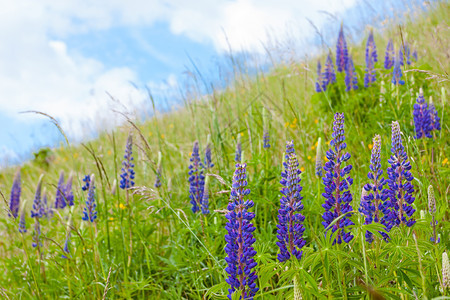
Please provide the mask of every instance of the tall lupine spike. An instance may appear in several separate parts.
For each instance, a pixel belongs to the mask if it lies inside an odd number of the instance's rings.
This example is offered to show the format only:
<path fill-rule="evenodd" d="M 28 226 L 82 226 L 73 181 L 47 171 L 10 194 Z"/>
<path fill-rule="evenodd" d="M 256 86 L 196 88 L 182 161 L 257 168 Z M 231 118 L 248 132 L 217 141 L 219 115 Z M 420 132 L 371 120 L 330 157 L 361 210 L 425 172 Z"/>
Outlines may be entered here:
<path fill-rule="evenodd" d="M 204 165 L 202 166 L 207 170 L 215 166 L 214 165 L 212 162 L 212 158 L 211 143 L 211 138 L 210 134 L 208 134 L 207 139 L 207 141 L 205 149 Z"/>
<path fill-rule="evenodd" d="M 23 208 L 21 212 L 19 223 L 19 227 L 18 231 L 21 233 L 25 233 L 27 232 L 26 225 L 25 213 L 25 209 Z"/>
<path fill-rule="evenodd" d="M 418 58 L 417 48 L 416 50 L 415 48 L 412 54 L 412 58 L 417 62 Z"/>
<path fill-rule="evenodd" d="M 377 58 L 376 47 L 373 35 L 373 32 L 371 31 L 368 38 L 366 46 L 366 54 L 365 58 L 366 66 L 365 72 L 366 71 L 364 79 L 364 85 L 366 88 L 372 85 L 376 80 L 375 63 L 378 59 Z"/>
<path fill-rule="evenodd" d="M 86 205 L 83 210 L 83 215 L 82 220 L 92 223 L 94 222 L 97 217 L 96 205 L 95 196 L 95 189 L 94 174 L 90 175 L 90 181 L 87 199 L 86 201 Z"/>
<path fill-rule="evenodd" d="M 204 187 L 204 178 L 202 166 L 203 166 L 200 159 L 199 150 L 199 146 L 198 141 L 194 141 L 193 149 L 190 160 L 191 164 L 189 166 L 189 180 L 190 184 L 189 191 L 189 196 L 191 200 L 190 202 L 192 205 L 192 210 L 195 214 L 198 210 L 199 211 L 203 197 Z"/>
<path fill-rule="evenodd" d="M 315 84 L 315 88 L 316 92 L 321 92 L 324 90 L 322 89 L 324 80 L 320 60 L 319 60 L 317 64 L 317 79 Z"/>
<path fill-rule="evenodd" d="M 228 265 L 225 270 L 230 276 L 225 280 L 230 286 L 228 297 L 231 300 L 234 293 L 237 291 L 241 291 L 241 299 L 247 299 L 251 300 L 259 289 L 256 286 L 256 282 L 257 276 L 255 271 L 252 271 L 257 265 L 253 258 L 257 254 L 252 246 L 255 241 L 252 233 L 256 229 L 250 221 L 255 217 L 254 213 L 247 211 L 255 205 L 252 200 L 243 199 L 250 194 L 250 190 L 246 188 L 247 186 L 246 164 L 237 163 L 233 178 L 230 200 L 227 208 L 229 212 L 225 215 L 228 221 L 225 227 L 228 232 L 225 236 L 226 245 L 225 250 L 228 256 L 225 259 Z"/>
<path fill-rule="evenodd" d="M 71 235 L 70 231 L 69 231 L 66 237 L 63 249 L 63 254 L 61 256 L 62 258 L 67 259 L 70 255 L 70 248 L 69 250 L 70 240 Z"/>
<path fill-rule="evenodd" d="M 407 43 L 406 42 L 402 48 L 403 52 L 406 57 L 406 61 L 407 65 L 410 65 L 412 63 L 411 58 L 411 54 L 410 45 Z"/>
<path fill-rule="evenodd" d="M 61 171 L 57 187 L 55 199 L 55 209 L 62 209 L 66 207 L 66 201 L 64 195 L 65 186 L 64 185 L 64 173 L 65 172 Z"/>
<path fill-rule="evenodd" d="M 381 139 L 380 135 L 376 135 L 373 139 L 373 145 L 371 159 L 370 170 L 368 174 L 368 178 L 372 182 L 365 185 L 364 189 L 368 194 L 362 199 L 359 211 L 365 215 L 365 224 L 378 223 L 384 224 L 385 222 L 383 216 L 389 214 L 388 206 L 386 203 L 387 195 L 383 190 L 386 180 L 382 177 L 383 171 L 381 168 Z M 366 230 L 366 242 L 372 243 L 374 239 L 372 232 Z M 386 241 L 389 238 L 387 234 L 383 232 L 380 232 Z"/>
<path fill-rule="evenodd" d="M 286 261 L 293 257 L 301 259 L 303 251 L 300 250 L 306 243 L 302 237 L 305 229 L 302 223 L 305 218 L 300 212 L 303 208 L 301 192 L 302 188 L 300 184 L 300 176 L 301 172 L 298 167 L 299 163 L 294 148 L 293 141 L 286 143 L 286 152 L 284 165 L 284 170 L 281 174 L 282 178 L 280 182 L 283 186 L 281 190 L 282 197 L 280 199 L 280 208 L 278 212 L 278 217 L 279 223 L 277 226 L 277 237 L 279 241 L 275 244 L 279 245 L 280 252 L 277 257 L 280 262 Z"/>
<path fill-rule="evenodd" d="M 158 160 L 156 168 L 156 175 L 155 182 L 154 184 L 155 188 L 160 188 L 162 184 L 161 183 L 161 167 L 162 155 L 160 151 L 158 153 Z"/>
<path fill-rule="evenodd" d="M 358 83 L 357 76 L 353 62 L 353 60 L 351 56 L 350 56 L 347 61 L 347 64 L 345 69 L 346 73 L 345 77 L 346 91 L 355 90 L 359 89 L 358 88 Z"/>
<path fill-rule="evenodd" d="M 319 136 L 317 143 L 316 154 L 315 169 L 315 173 L 317 177 L 322 177 L 323 162 L 322 159 L 322 141 L 320 137 Z"/>
<path fill-rule="evenodd" d="M 430 240 L 433 242 L 438 243 L 440 242 L 436 235 L 436 229 L 437 221 L 435 220 L 436 208 L 436 202 L 435 197 L 434 190 L 432 185 L 429 185 L 428 190 L 428 210 L 432 217 L 432 222 L 431 224 L 433 228 L 433 235 Z"/>
<path fill-rule="evenodd" d="M 240 163 L 242 158 L 241 159 L 242 153 L 242 148 L 240 134 L 238 134 L 237 137 L 236 149 L 235 154 L 235 161 L 236 163 Z"/>
<path fill-rule="evenodd" d="M 33 204 L 31 212 L 31 217 L 34 218 L 40 218 L 44 215 L 45 209 L 41 200 L 42 181 L 43 179 L 44 174 L 41 174 L 39 178 L 38 184 L 36 190 L 35 197 L 33 201 Z"/>
<path fill-rule="evenodd" d="M 18 216 L 20 205 L 21 185 L 21 178 L 20 169 L 16 172 L 11 190 L 9 206 L 10 213 L 9 211 L 8 216 L 15 218 L 19 217 Z"/>
<path fill-rule="evenodd" d="M 46 188 L 44 188 L 43 193 L 42 201 L 43 213 L 43 217 L 51 218 L 53 215 L 53 211 L 51 207 L 49 206 L 48 201 L 48 194 L 46 190 Z"/>
<path fill-rule="evenodd" d="M 413 225 L 416 222 L 412 216 L 416 210 L 411 207 L 415 199 L 412 195 L 414 192 L 414 188 L 411 182 L 414 178 L 410 171 L 411 167 L 407 154 L 402 143 L 400 127 L 398 122 L 394 121 L 392 124 L 392 146 L 391 150 L 392 154 L 388 162 L 390 165 L 387 170 L 388 178 L 387 182 L 388 182 L 389 189 L 386 190 L 390 199 L 390 204 L 391 210 L 386 219 L 389 231 L 392 226 L 397 226 L 401 224 L 405 224 L 409 227 Z"/>
<path fill-rule="evenodd" d="M 204 189 L 201 202 L 201 210 L 203 214 L 208 214 L 210 213 L 209 208 L 209 186 L 210 176 L 206 176 L 204 187 Z"/>
<path fill-rule="evenodd" d="M 444 292 L 445 290 L 450 288 L 450 265 L 448 256 L 447 252 L 444 251 L 442 255 L 442 288 Z"/>
<path fill-rule="evenodd" d="M 431 132 L 432 130 L 432 121 L 428 107 L 424 97 L 422 88 L 420 88 L 418 97 L 414 106 L 413 117 L 415 126 L 415 130 L 416 134 L 414 138 L 419 139 L 423 137 L 432 138 Z"/>
<path fill-rule="evenodd" d="M 405 84 L 404 80 L 401 79 L 403 75 L 402 76 L 401 63 L 401 50 L 399 50 L 399 53 L 396 58 L 395 56 L 394 63 L 394 68 L 392 74 L 392 83 L 395 85 L 403 85 Z"/>
<path fill-rule="evenodd" d="M 264 106 L 262 110 L 263 122 L 263 148 L 268 149 L 266 148 L 270 148 L 270 144 L 269 125 L 269 118 L 268 113 L 265 107 Z"/>
<path fill-rule="evenodd" d="M 40 235 L 41 237 L 41 229 L 40 225 L 39 218 L 34 218 L 35 222 L 34 223 L 34 232 L 32 240 L 33 241 L 32 244 L 33 247 L 37 247 L 39 248 L 43 246 L 41 240 Z"/>
<path fill-rule="evenodd" d="M 338 231 L 337 236 L 333 243 L 341 244 L 343 240 L 347 244 L 353 237 L 350 231 L 346 232 L 345 227 L 355 224 L 349 218 L 353 209 L 350 204 L 352 200 L 352 195 L 348 189 L 352 185 L 353 181 L 349 174 L 353 165 L 341 166 L 350 159 L 350 154 L 344 151 L 346 147 L 344 132 L 344 113 L 336 113 L 334 118 L 332 139 L 330 144 L 331 149 L 326 152 L 326 156 L 329 161 L 326 162 L 324 167 L 325 175 L 322 179 L 325 187 L 325 191 L 322 195 L 326 200 L 322 206 L 326 209 L 323 215 L 324 220 L 322 223 L 328 232 L 330 224 L 335 220 L 339 218 L 331 228 L 333 233 Z"/>
<path fill-rule="evenodd" d="M 338 72 L 342 72 L 344 71 L 347 64 L 348 56 L 348 51 L 343 29 L 343 24 L 341 24 L 341 25 L 336 46 L 336 64 L 337 70 Z"/>
<path fill-rule="evenodd" d="M 432 99 L 432 96 L 430 96 L 429 112 L 431 121 L 431 130 L 436 130 L 441 131 L 440 118 L 437 111 Z"/>
<path fill-rule="evenodd" d="M 127 139 L 126 147 L 125 150 L 124 159 L 122 163 L 122 168 L 120 178 L 121 176 L 120 184 L 120 188 L 126 190 L 134 186 L 135 182 L 134 184 L 135 173 L 133 169 L 134 167 L 133 161 L 134 159 L 132 156 L 132 135 L 130 134 Z"/>
<path fill-rule="evenodd" d="M 74 206 L 74 197 L 72 189 L 73 179 L 73 175 L 71 172 L 70 174 L 66 184 L 64 188 L 64 195 L 65 201 L 68 206 Z"/>
<path fill-rule="evenodd" d="M 324 92 L 327 88 L 327 86 L 331 84 L 336 82 L 336 75 L 334 69 L 333 62 L 331 56 L 331 54 L 328 54 L 324 67 L 324 71 L 322 75 L 322 80 L 323 78 L 322 85 L 322 89 Z"/>
<path fill-rule="evenodd" d="M 384 66 L 386 70 L 391 69 L 394 65 L 394 64 L 395 57 L 394 46 L 391 38 L 388 42 L 386 49 L 385 56 Z"/>

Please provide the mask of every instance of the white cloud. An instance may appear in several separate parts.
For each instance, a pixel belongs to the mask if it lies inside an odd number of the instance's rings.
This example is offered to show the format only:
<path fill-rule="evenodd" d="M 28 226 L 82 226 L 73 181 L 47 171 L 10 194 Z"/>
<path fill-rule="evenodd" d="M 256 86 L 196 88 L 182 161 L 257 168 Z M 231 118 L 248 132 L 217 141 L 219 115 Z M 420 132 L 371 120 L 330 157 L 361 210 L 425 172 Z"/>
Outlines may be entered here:
<path fill-rule="evenodd" d="M 326 10 L 332 13 L 341 12 L 354 4 L 356 0 L 300 1 L 283 0 L 279 1 L 259 0 L 216 1 L 202 0 L 191 1 L 179 0 L 151 0 L 133 1 L 111 0 L 87 1 L 20 0 L 16 1 L 2 1 L 0 16 L 0 38 L 3 42 L 0 52 L 0 110 L 13 114 L 25 121 L 35 118 L 30 115 L 16 115 L 18 111 L 31 110 L 42 111 L 58 118 L 69 135 L 77 139 L 82 137 L 85 130 L 91 125 L 95 128 L 111 127 L 117 124 L 118 116 L 112 110 L 139 106 L 148 99 L 145 92 L 136 90 L 130 82 L 141 84 L 138 74 L 128 68 L 111 68 L 98 61 L 75 52 L 62 42 L 73 34 L 124 26 L 148 26 L 157 21 L 167 22 L 174 34 L 183 34 L 197 41 L 212 43 L 218 51 L 249 49 L 262 52 L 262 45 L 271 41 L 268 32 L 281 39 L 285 36 L 285 30 L 294 28 L 299 36 L 306 36 L 310 30 L 304 17 L 312 19 L 319 27 L 322 21 L 317 11 Z M 150 83 L 151 88 L 164 92 L 177 86 L 177 78 L 172 74 L 164 84 Z M 111 101 L 105 90 L 122 102 Z M 147 44 L 147 51 L 154 51 Z"/>

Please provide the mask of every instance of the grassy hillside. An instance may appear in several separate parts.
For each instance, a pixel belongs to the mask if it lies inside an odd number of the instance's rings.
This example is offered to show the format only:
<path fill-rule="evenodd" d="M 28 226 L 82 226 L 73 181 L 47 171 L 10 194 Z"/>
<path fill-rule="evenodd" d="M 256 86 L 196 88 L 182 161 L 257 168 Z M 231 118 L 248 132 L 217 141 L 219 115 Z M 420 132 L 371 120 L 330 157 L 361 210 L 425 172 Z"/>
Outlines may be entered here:
<path fill-rule="evenodd" d="M 449 290 L 443 290 L 442 255 L 450 246 L 449 206 L 450 168 L 448 108 L 449 76 L 449 33 L 450 5 L 445 2 L 436 2 L 427 11 L 410 13 L 401 24 L 393 24 L 384 32 L 374 32 L 379 61 L 375 64 L 377 81 L 369 88 L 363 87 L 365 43 L 348 46 L 358 73 L 359 90 L 345 92 L 344 73 L 337 73 L 337 82 L 321 93 L 315 93 L 317 59 L 276 66 L 269 72 L 250 77 L 242 73 L 228 89 L 215 92 L 200 100 L 187 97 L 184 108 L 169 113 L 159 114 L 143 123 L 130 120 L 126 125 L 83 145 L 63 145 L 59 148 L 40 152 L 35 159 L 21 166 L 22 195 L 19 218 L 8 217 L 9 198 L 16 168 L 5 170 L 0 176 L 0 196 L 5 202 L 0 220 L 3 239 L 0 243 L 0 292 L 4 298 L 137 299 L 226 299 L 228 289 L 225 256 L 226 212 L 235 164 L 235 148 L 239 140 L 242 144 L 243 160 L 247 165 L 249 197 L 256 204 L 250 209 L 254 214 L 257 286 L 256 299 L 298 299 L 298 290 L 304 299 L 323 298 L 359 299 L 363 298 L 426 299 L 450 294 Z M 367 183 L 374 134 L 381 135 L 381 166 L 385 177 L 391 150 L 391 121 L 399 121 L 404 146 L 412 167 L 416 224 L 412 227 L 402 226 L 391 229 L 389 244 L 377 237 L 372 244 L 365 242 L 366 229 L 377 229 L 364 224 L 364 219 L 358 211 L 362 187 Z M 345 134 L 353 183 L 350 188 L 354 213 L 351 217 L 353 238 L 350 242 L 332 245 L 322 224 L 324 184 L 315 173 L 317 142 L 321 137 L 323 161 L 332 138 L 333 116 L 337 111 L 345 114 Z M 286 141 L 293 140 L 299 161 L 305 221 L 303 258 L 282 263 L 278 262 L 277 229 L 282 171 Z M 189 201 L 188 165 L 195 140 L 199 142 L 202 162 L 209 135 L 214 166 L 209 171 L 210 214 L 193 213 Z M 49 207 L 54 205 L 60 171 L 73 176 L 74 206 L 51 210 L 52 216 L 39 218 L 41 247 L 32 247 L 36 219 L 29 216 L 39 178 L 42 173 L 42 197 L 47 196 Z M 432 97 L 441 121 L 442 129 L 426 139 L 414 139 L 413 107 L 419 88 L 423 89 L 426 100 Z M 391 86 L 392 70 L 383 69 L 384 51 L 390 37 L 397 48 L 407 43 L 418 51 L 418 61 L 402 67 L 405 85 Z M 136 188 L 125 190 L 118 188 L 127 137 L 132 134 Z M 81 189 L 86 174 L 95 174 L 95 200 L 99 217 L 92 223 L 81 220 L 88 192 Z M 427 190 L 430 184 L 435 189 L 438 244 L 433 243 L 432 217 L 428 210 Z M 263 128 L 268 129 L 271 148 L 263 148 Z M 154 187 L 161 152 L 161 188 Z M 21 212 L 25 213 L 26 233 L 18 233 Z"/>

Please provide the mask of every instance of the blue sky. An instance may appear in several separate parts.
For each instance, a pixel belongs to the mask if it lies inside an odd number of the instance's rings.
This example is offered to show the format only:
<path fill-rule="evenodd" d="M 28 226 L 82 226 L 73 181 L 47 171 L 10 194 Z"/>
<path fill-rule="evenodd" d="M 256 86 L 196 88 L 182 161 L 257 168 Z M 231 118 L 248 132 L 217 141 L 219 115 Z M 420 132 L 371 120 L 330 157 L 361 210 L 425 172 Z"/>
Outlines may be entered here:
<path fill-rule="evenodd" d="M 70 0 L 56 2 L 51 0 L 17 0 L 2 3 L 0 14 L 0 40 L 7 41 L 0 49 L 0 167 L 8 163 L 14 163 L 30 157 L 32 152 L 42 146 L 55 146 L 62 138 L 55 127 L 43 116 L 19 112 L 33 110 L 45 112 L 57 118 L 72 143 L 94 136 L 99 130 L 109 130 L 122 123 L 123 119 L 113 110 L 117 110 L 134 115 L 143 108 L 150 113 L 150 104 L 145 87 L 151 90 L 163 110 L 168 98 L 174 106 L 189 77 L 188 72 L 194 70 L 194 64 L 206 79 L 217 85 L 221 83 L 222 72 L 229 70 L 228 50 L 234 54 L 249 53 L 256 57 L 264 54 L 264 47 L 274 48 L 285 43 L 294 44 L 299 56 L 313 48 L 304 46 L 313 39 L 315 34 L 307 18 L 322 30 L 327 26 L 326 37 L 335 32 L 342 19 L 347 16 L 346 24 L 354 33 L 361 32 L 362 13 L 361 6 L 365 2 L 354 0 L 320 0 L 316 1 L 296 0 L 225 0 L 218 1 L 148 0 L 118 1 L 112 0 L 82 1 Z M 107 92 L 120 102 L 112 101 Z M 334 46 L 333 38 L 326 41 Z M 384 10 L 382 4 L 375 9 Z"/>

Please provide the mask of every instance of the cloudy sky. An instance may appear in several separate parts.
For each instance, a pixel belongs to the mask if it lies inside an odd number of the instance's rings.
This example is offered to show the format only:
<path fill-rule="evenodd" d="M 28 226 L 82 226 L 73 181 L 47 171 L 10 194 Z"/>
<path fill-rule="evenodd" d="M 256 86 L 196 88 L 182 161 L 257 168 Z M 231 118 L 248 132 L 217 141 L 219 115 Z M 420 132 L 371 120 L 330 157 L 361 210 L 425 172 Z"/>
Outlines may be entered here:
<path fill-rule="evenodd" d="M 274 40 L 293 39 L 306 40 L 315 34 L 307 18 L 320 29 L 328 22 L 338 27 L 343 16 L 356 7 L 356 0 L 225 0 L 195 0 L 191 1 L 179 0 L 108 0 L 86 1 L 20 0 L 14 1 L 0 0 L 0 94 L 0 160 L 16 161 L 25 158 L 33 150 L 44 145 L 53 145 L 61 138 L 56 129 L 45 117 L 24 111 L 41 111 L 56 118 L 72 141 L 77 141 L 93 135 L 97 130 L 111 127 L 121 122 L 121 118 L 114 110 L 133 112 L 136 107 L 150 107 L 146 87 L 150 89 L 160 103 L 165 99 L 174 99 L 186 79 L 186 71 L 192 69 L 194 64 L 212 80 L 219 60 L 231 51 L 236 54 L 242 51 L 263 54 L 265 46 Z"/>

